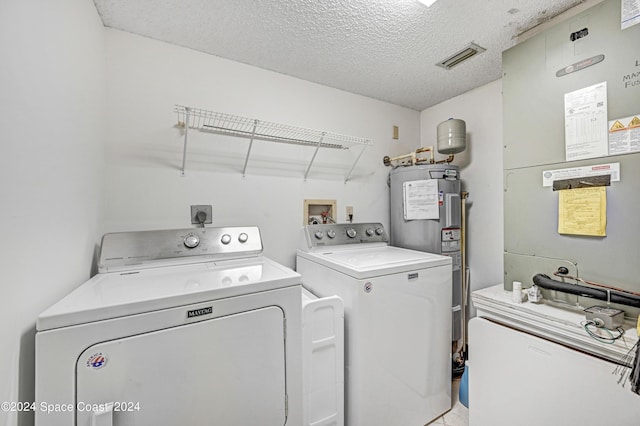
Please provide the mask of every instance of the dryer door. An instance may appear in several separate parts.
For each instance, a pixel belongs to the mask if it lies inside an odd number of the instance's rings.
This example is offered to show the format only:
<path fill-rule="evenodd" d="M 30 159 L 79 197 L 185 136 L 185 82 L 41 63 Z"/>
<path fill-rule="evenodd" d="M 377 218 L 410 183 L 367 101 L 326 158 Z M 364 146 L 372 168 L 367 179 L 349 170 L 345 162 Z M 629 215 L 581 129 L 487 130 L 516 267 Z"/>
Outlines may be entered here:
<path fill-rule="evenodd" d="M 284 425 L 286 420 L 285 346 L 284 313 L 280 308 L 273 306 L 97 344 L 86 349 L 78 358 L 76 368 L 77 426 L 99 425 L 133 426 L 138 425 Z"/>

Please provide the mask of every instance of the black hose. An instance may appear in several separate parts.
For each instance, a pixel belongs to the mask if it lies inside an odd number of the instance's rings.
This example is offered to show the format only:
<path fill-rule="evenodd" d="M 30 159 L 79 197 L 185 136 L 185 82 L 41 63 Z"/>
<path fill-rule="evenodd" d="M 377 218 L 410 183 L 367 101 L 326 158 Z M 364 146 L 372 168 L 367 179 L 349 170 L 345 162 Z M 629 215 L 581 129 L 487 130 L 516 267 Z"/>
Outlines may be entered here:
<path fill-rule="evenodd" d="M 600 300 L 611 301 L 609 302 L 640 308 L 640 297 L 613 290 L 606 290 L 598 289 L 577 284 L 571 284 L 551 279 L 549 276 L 542 274 L 536 274 L 533 278 L 533 282 L 538 286 L 547 289 L 559 291 Z"/>

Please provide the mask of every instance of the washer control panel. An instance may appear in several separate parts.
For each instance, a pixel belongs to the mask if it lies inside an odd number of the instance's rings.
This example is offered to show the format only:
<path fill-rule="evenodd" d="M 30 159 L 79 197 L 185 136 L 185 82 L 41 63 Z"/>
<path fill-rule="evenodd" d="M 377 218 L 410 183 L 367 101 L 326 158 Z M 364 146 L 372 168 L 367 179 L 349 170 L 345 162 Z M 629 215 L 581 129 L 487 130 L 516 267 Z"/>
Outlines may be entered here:
<path fill-rule="evenodd" d="M 307 248 L 347 244 L 376 243 L 388 243 L 389 239 L 383 226 L 381 223 L 349 223 L 345 224 L 328 224 L 306 225 L 303 231 L 307 244 Z"/>
<path fill-rule="evenodd" d="M 199 228 L 172 230 L 126 232 L 105 234 L 102 240 L 99 264 L 99 272 L 108 272 L 116 270 L 126 270 L 146 267 L 171 259 L 177 259 L 175 263 L 189 263 L 255 256 L 261 254 L 263 249 L 260 232 L 257 227 L 225 227 L 223 228 Z"/>

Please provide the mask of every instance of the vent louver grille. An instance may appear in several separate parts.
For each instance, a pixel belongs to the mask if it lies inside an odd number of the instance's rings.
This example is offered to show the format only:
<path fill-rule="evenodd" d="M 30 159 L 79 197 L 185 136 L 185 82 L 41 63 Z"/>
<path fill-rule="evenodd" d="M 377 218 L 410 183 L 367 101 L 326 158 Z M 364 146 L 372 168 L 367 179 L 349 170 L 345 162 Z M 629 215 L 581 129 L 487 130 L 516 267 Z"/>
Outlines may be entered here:
<path fill-rule="evenodd" d="M 446 69 L 450 69 L 459 64 L 486 50 L 480 46 L 473 43 L 470 43 L 467 47 L 460 51 L 441 61 L 435 64 Z"/>

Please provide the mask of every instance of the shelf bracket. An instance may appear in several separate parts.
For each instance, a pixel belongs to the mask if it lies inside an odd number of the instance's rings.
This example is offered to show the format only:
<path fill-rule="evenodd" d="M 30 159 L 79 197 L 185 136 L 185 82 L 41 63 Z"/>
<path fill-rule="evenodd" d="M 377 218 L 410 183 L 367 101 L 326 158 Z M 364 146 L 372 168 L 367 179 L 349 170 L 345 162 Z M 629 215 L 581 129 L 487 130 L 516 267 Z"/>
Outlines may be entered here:
<path fill-rule="evenodd" d="M 188 131 L 189 127 L 190 113 L 190 108 L 186 107 L 185 108 L 185 114 L 184 127 L 185 131 L 184 135 L 183 158 L 181 172 L 181 176 L 185 176 L 186 159 L 187 153 Z"/>
<path fill-rule="evenodd" d="M 326 132 L 322 132 L 322 134 L 319 140 L 316 145 L 316 148 L 309 164 L 305 172 L 304 176 L 304 180 L 306 181 L 308 176 L 308 174 L 314 161 L 317 154 L 326 134 Z"/>
<path fill-rule="evenodd" d="M 366 146 L 363 146 L 353 164 L 351 168 L 347 174 L 344 180 L 345 185 L 346 184 L 351 176 L 352 173 L 355 168 L 356 165 L 360 159 L 364 152 L 366 148 Z"/>
<path fill-rule="evenodd" d="M 254 120 L 254 123 L 250 139 L 249 145 L 246 156 L 243 168 L 243 177 L 246 177 L 246 171 L 248 163 L 249 158 L 251 151 L 258 123 L 258 119 Z"/>

